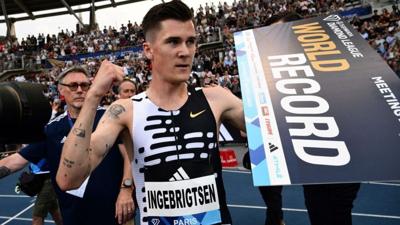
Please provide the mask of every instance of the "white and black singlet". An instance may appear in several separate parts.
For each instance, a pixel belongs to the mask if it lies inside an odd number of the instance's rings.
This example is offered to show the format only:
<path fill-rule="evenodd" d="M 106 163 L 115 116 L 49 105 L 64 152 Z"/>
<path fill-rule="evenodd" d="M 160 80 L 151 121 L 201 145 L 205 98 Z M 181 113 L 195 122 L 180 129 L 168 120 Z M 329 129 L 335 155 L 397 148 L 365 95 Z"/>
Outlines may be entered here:
<path fill-rule="evenodd" d="M 180 109 L 171 111 L 164 110 L 157 106 L 147 97 L 145 92 L 132 97 L 134 110 L 133 121 L 134 158 L 132 165 L 136 189 L 136 195 L 141 217 L 141 224 L 158 225 L 168 224 L 197 225 L 220 224 L 231 224 L 231 219 L 226 205 L 225 192 L 222 181 L 221 166 L 219 157 L 217 128 L 215 118 L 204 94 L 201 89 L 189 88 L 187 101 Z"/>

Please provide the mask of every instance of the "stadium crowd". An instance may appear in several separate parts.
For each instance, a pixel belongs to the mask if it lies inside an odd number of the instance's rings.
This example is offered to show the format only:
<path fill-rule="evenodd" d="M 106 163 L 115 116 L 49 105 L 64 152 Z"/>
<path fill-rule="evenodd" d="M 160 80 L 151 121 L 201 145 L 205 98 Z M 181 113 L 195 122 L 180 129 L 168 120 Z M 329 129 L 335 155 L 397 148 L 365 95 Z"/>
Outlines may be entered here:
<path fill-rule="evenodd" d="M 137 86 L 138 93 L 145 90 L 151 80 L 150 65 L 140 52 L 128 51 L 121 55 L 114 54 L 118 51 L 134 46 L 140 46 L 144 40 L 142 26 L 134 22 L 128 21 L 127 25 L 122 24 L 118 29 L 111 26 L 100 28 L 90 31 L 83 29 L 77 32 L 62 30 L 57 34 L 39 34 L 36 38 L 33 34 L 21 39 L 21 43 L 16 39 L 6 41 L 0 45 L 0 71 L 15 68 L 21 66 L 18 59 L 24 58 L 26 67 L 36 69 L 41 72 L 35 74 L 16 77 L 15 80 L 22 81 L 27 80 L 44 84 L 48 86 L 48 95 L 50 99 L 58 98 L 56 85 L 54 81 L 57 74 L 64 68 L 72 65 L 81 64 L 85 65 L 92 76 L 96 73 L 102 60 L 106 58 L 112 62 L 123 67 L 126 76 L 134 81 Z M 231 90 L 237 96 L 241 96 L 233 36 L 235 31 L 267 25 L 271 17 L 283 12 L 295 12 L 306 18 L 344 10 L 351 1 L 343 0 L 279 0 L 275 1 L 261 0 L 234 0 L 231 6 L 226 3 L 200 5 L 198 9 L 191 9 L 195 17 L 199 45 L 210 43 L 223 43 L 217 49 L 200 51 L 196 53 L 193 65 L 193 71 L 189 84 L 196 86 L 220 85 Z M 393 5 L 390 13 L 385 7 L 381 12 L 374 10 L 373 14 L 363 19 L 356 16 L 348 19 L 353 26 L 382 57 L 395 72 L 400 76 L 400 12 L 397 6 Z M 116 97 L 116 93 L 109 93 L 104 99 L 103 104 L 110 104 Z M 46 68 L 46 62 L 52 59 L 58 59 L 52 68 Z M 93 57 L 88 57 L 77 59 L 67 56 L 78 56 L 84 54 L 93 54 Z"/>
<path fill-rule="evenodd" d="M 90 31 L 81 30 L 77 32 L 62 30 L 56 35 L 49 35 L 39 34 L 37 38 L 33 35 L 24 38 L 19 42 L 15 39 L 0 46 L 0 71 L 15 68 L 25 63 L 17 59 L 24 59 L 29 68 L 39 72 L 28 75 L 14 77 L 18 81 L 28 81 L 41 83 L 47 86 L 47 95 L 52 102 L 55 110 L 64 110 L 58 105 L 63 100 L 57 90 L 56 78 L 65 68 L 75 65 L 84 65 L 89 72 L 89 77 L 93 80 L 104 58 L 122 67 L 126 78 L 132 80 L 136 86 L 136 94 L 145 91 L 152 79 L 151 65 L 141 52 L 129 51 L 122 51 L 131 47 L 140 46 L 144 40 L 143 30 L 140 24 L 128 22 L 127 26 L 122 23 L 119 29 L 110 26 Z M 241 97 L 239 76 L 233 37 L 233 33 L 240 30 L 269 25 L 272 17 L 285 12 L 296 12 L 305 18 L 345 10 L 346 0 L 302 0 L 298 1 L 288 0 L 271 1 L 267 0 L 235 0 L 232 5 L 223 3 L 200 6 L 196 11 L 192 9 L 195 19 L 199 45 L 204 46 L 219 46 L 210 50 L 203 49 L 196 53 L 190 78 L 188 85 L 204 87 L 218 85 L 230 90 L 236 96 Z M 400 76 L 400 26 L 400 10 L 394 5 L 391 11 L 384 9 L 380 12 L 376 9 L 373 14 L 366 18 L 353 17 L 348 20 L 360 34 L 381 56 L 396 73 Z M 106 94 L 100 104 L 109 105 L 118 98 L 118 88 Z M 83 54 L 88 54 L 84 57 L 75 57 Z M 47 67 L 50 62 L 52 67 Z"/>

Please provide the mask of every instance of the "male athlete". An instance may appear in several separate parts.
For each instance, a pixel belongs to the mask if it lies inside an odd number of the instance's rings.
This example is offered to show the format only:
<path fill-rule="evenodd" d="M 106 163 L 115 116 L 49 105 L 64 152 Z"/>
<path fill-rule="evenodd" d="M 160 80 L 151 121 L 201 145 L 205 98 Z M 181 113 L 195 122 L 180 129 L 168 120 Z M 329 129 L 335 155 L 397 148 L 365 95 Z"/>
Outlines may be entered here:
<path fill-rule="evenodd" d="M 95 132 L 91 130 L 96 108 L 104 94 L 116 83 L 123 79 L 123 70 L 107 61 L 103 61 L 92 86 L 88 92 L 81 112 L 64 145 L 62 158 L 57 175 L 57 181 L 60 187 L 65 190 L 78 187 L 103 159 L 122 130 L 128 129 L 133 141 L 133 167 L 137 198 L 141 217 L 141 224 L 232 224 L 227 207 L 222 181 L 221 171 L 216 172 L 213 167 L 213 160 L 220 160 L 214 155 L 218 150 L 218 130 L 222 121 L 229 122 L 240 130 L 244 130 L 244 115 L 241 101 L 229 91 L 219 87 L 196 90 L 189 88 L 186 82 L 189 77 L 196 48 L 196 35 L 192 12 L 182 1 L 173 1 L 154 6 L 145 16 L 142 23 L 146 41 L 143 45 L 144 53 L 152 65 L 152 80 L 147 91 L 128 99 L 121 99 L 113 103 L 102 118 Z"/>

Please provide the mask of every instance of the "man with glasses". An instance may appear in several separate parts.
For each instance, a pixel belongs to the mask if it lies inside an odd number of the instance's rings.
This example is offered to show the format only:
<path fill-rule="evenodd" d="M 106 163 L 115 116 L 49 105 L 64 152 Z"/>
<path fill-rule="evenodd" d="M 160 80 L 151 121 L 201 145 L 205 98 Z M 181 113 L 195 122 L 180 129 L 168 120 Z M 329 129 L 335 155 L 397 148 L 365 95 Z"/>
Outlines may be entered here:
<path fill-rule="evenodd" d="M 132 187 L 126 187 L 122 185 L 124 178 L 131 178 L 126 175 L 126 170 L 130 174 L 130 164 L 123 166 L 124 161 L 120 153 L 117 149 L 117 145 L 109 146 L 114 150 L 104 156 L 104 161 L 94 170 L 89 175 L 88 179 L 77 189 L 65 192 L 61 190 L 55 181 L 55 178 L 60 160 L 62 148 L 67 135 L 73 126 L 80 112 L 87 93 L 91 85 L 87 71 L 81 67 L 72 67 L 62 72 L 58 78 L 58 89 L 60 93 L 64 97 L 67 107 L 67 111 L 49 122 L 45 128 L 46 138 L 43 142 L 35 143 L 27 146 L 19 152 L 8 157 L 0 161 L 0 173 L 3 177 L 22 168 L 29 162 L 37 163 L 43 158 L 47 160 L 51 178 L 58 198 L 64 225 L 85 225 L 89 224 L 104 225 L 118 224 L 124 222 L 133 215 Z M 105 110 L 97 107 L 93 128 L 94 129 Z M 60 163 L 69 164 L 65 160 Z M 87 148 L 87 152 L 92 151 Z M 126 168 L 123 173 L 123 168 Z"/>

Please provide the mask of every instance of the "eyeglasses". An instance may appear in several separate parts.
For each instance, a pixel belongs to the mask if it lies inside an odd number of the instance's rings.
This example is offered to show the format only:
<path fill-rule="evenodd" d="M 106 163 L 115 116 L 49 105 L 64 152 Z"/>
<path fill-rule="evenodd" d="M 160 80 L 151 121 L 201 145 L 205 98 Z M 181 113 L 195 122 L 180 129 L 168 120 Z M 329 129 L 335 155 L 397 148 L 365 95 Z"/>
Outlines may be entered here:
<path fill-rule="evenodd" d="M 69 84 L 61 83 L 58 84 L 68 87 L 71 91 L 75 91 L 79 88 L 77 87 L 81 87 L 82 92 L 83 91 L 87 91 L 90 88 L 91 84 L 92 83 L 86 82 L 81 83 L 73 82 Z"/>
<path fill-rule="evenodd" d="M 136 93 L 136 90 L 134 89 L 123 89 L 122 92 L 126 93 L 130 92 L 131 93 Z"/>

